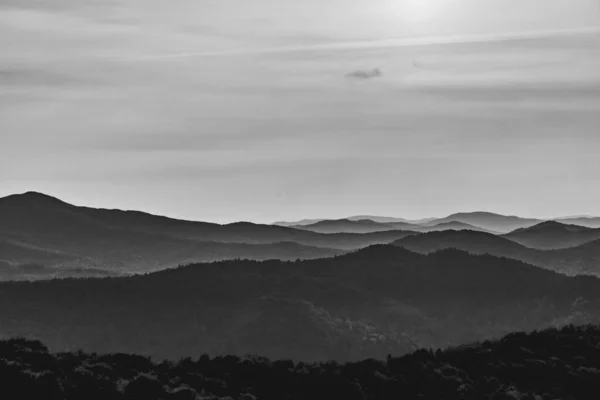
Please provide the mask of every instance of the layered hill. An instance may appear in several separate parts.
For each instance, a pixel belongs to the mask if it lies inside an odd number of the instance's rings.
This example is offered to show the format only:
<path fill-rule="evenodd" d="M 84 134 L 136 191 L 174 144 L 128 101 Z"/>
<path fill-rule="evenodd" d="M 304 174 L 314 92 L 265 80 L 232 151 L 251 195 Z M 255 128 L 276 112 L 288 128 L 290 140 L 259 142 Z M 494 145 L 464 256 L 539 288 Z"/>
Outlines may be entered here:
<path fill-rule="evenodd" d="M 540 249 L 561 249 L 580 245 L 600 239 L 600 229 L 596 229 L 582 226 L 561 223 L 554 221 L 546 221 L 530 227 L 518 229 L 514 231 L 504 235 L 504 237 L 528 247 Z"/>
<path fill-rule="evenodd" d="M 41 339 L 57 352 L 76 348 L 101 352 L 132 352 L 162 358 L 194 357 L 204 352 L 211 354 L 261 354 L 271 358 L 287 358 L 307 360 L 352 360 L 406 353 L 417 347 L 439 347 L 497 337 L 516 330 L 529 330 L 568 323 L 600 321 L 600 280 L 590 276 L 570 277 L 513 260 L 489 256 L 477 256 L 455 250 L 446 250 L 427 255 L 418 254 L 395 246 L 377 245 L 352 253 L 326 259 L 286 262 L 275 260 L 261 262 L 244 260 L 192 265 L 145 275 L 115 278 L 77 280 L 73 279 L 26 283 L 16 282 L 0 283 L 0 315 L 4 337 L 25 336 Z"/>
<path fill-rule="evenodd" d="M 342 234 L 330 235 L 283 227 L 240 222 L 225 225 L 177 220 L 134 211 L 108 210 L 74 206 L 55 198 L 38 193 L 29 193 L 0 198 L 0 260 L 14 266 L 33 262 L 48 267 L 73 268 L 92 268 L 124 272 L 152 271 L 181 264 L 239 258 L 262 260 L 274 258 L 289 260 L 326 257 L 374 244 L 388 243 L 413 233 L 401 231 L 376 232 L 371 234 Z"/>
<path fill-rule="evenodd" d="M 401 230 L 415 232 L 425 232 L 447 230 L 453 229 L 456 230 L 461 230 L 465 229 L 479 231 L 489 232 L 488 230 L 476 226 L 461 222 L 456 221 L 442 222 L 428 226 L 424 226 L 412 223 L 400 222 L 378 222 L 366 219 L 360 220 L 340 219 L 342 220 L 323 220 L 312 224 L 292 226 L 292 227 L 315 232 L 332 234 L 333 233 L 368 233 Z"/>
<path fill-rule="evenodd" d="M 466 223 L 458 221 L 452 221 L 444 222 L 440 222 L 433 225 L 420 227 L 419 229 L 412 229 L 419 232 L 428 232 L 450 230 L 468 230 L 484 232 L 491 233 L 495 233 L 490 230 Z"/>
<path fill-rule="evenodd" d="M 368 233 L 388 231 L 398 230 L 415 231 L 421 229 L 421 226 L 402 222 L 396 222 L 382 223 L 367 219 L 359 220 L 342 219 L 338 220 L 323 220 L 312 224 L 292 226 L 292 227 L 309 231 L 323 233 Z"/>
<path fill-rule="evenodd" d="M 417 224 L 426 223 L 437 218 L 428 218 L 416 220 L 412 220 L 403 218 L 368 215 L 358 215 L 344 218 L 342 218 L 350 221 L 369 220 L 380 223 L 393 223 L 398 222 L 402 223 Z M 305 219 L 297 221 L 278 221 L 273 223 L 273 225 L 286 226 L 302 226 L 314 224 L 323 221 L 328 220 L 325 218 L 318 219 Z"/>
<path fill-rule="evenodd" d="M 392 354 L 386 361 L 366 360 L 345 364 L 334 362 L 310 363 L 268 359 L 260 356 L 188 357 L 175 363 L 161 362 L 139 355 L 129 354 L 51 353 L 41 342 L 16 338 L 0 342 L 0 372 L 4 379 L 0 395 L 11 399 L 18 393 L 24 399 L 42 398 L 48 400 L 81 399 L 115 399 L 146 400 L 150 399 L 187 400 L 206 399 L 273 400 L 288 399 L 309 400 L 354 399 L 429 399 L 433 400 L 492 399 L 538 400 L 542 399 L 593 400 L 600 390 L 600 328 L 593 326 L 570 326 L 559 329 L 511 333 L 498 340 L 433 351 L 422 349 L 402 357 Z"/>
<path fill-rule="evenodd" d="M 69 232 L 84 232 L 101 226 L 130 231 L 166 235 L 178 238 L 205 241 L 216 241 L 234 243 L 261 244 L 291 241 L 311 246 L 327 247 L 343 249 L 354 249 L 373 244 L 379 244 L 398 236 L 403 237 L 412 232 L 386 232 L 369 236 L 351 235 L 323 235 L 287 227 L 240 222 L 228 224 L 220 224 L 179 220 L 135 211 L 110 210 L 76 206 L 61 201 L 56 198 L 33 192 L 10 196 L 0 199 L 0 216 L 3 222 L 2 231 L 23 232 L 30 234 L 41 233 L 58 229 Z"/>
<path fill-rule="evenodd" d="M 540 267 L 569 275 L 582 274 L 588 274 L 600 277 L 600 240 L 569 248 L 557 250 L 540 250 L 527 247 L 503 237 L 482 232 L 468 231 L 469 230 L 457 231 L 450 230 L 446 231 L 425 233 L 404 238 L 392 243 L 396 246 L 402 247 L 422 254 L 426 254 L 445 249 L 456 249 L 468 252 L 472 254 L 487 254 L 514 259 Z"/>
<path fill-rule="evenodd" d="M 579 216 L 577 217 L 566 217 L 555 219 L 558 221 L 565 224 L 570 224 L 582 226 L 592 228 L 600 228 L 600 217 L 584 216 Z"/>
<path fill-rule="evenodd" d="M 306 246 L 293 242 L 283 242 L 268 244 L 257 244 L 206 242 L 176 238 L 171 236 L 123 230 L 100 226 L 95 229 L 82 232 L 78 236 L 77 232 L 67 233 L 63 230 L 63 235 L 49 233 L 29 235 L 11 232 L 5 237 L 0 237 L 0 260 L 8 266 L 0 271 L 0 278 L 6 279 L 43 278 L 57 274 L 63 276 L 74 270 L 96 275 L 98 270 L 104 271 L 108 275 L 131 273 L 150 272 L 193 262 L 205 262 L 238 258 L 256 260 L 278 259 L 289 260 L 330 257 L 345 252 L 341 250 Z M 23 268 L 30 264 L 38 265 L 37 269 Z"/>
<path fill-rule="evenodd" d="M 425 226 L 433 226 L 442 223 L 455 221 L 471 225 L 493 232 L 507 233 L 516 229 L 528 227 L 542 222 L 543 220 L 527 218 L 523 218 L 516 216 L 508 216 L 487 212 L 469 212 L 467 213 L 456 213 L 446 217 L 433 220 L 423 224 Z"/>
<path fill-rule="evenodd" d="M 584 216 L 562 217 L 551 219 L 524 218 L 516 216 L 510 216 L 487 212 L 465 212 L 463 213 L 457 213 L 441 218 L 429 218 L 418 220 L 412 220 L 401 218 L 371 216 L 367 215 L 348 217 L 338 221 L 354 221 L 369 220 L 377 223 L 391 225 L 395 223 L 406 224 L 410 224 L 416 226 L 410 230 L 417 230 L 422 227 L 421 231 L 429 231 L 426 228 L 438 225 L 463 223 L 466 229 L 486 231 L 492 233 L 502 233 L 506 234 L 518 229 L 527 228 L 546 221 L 557 221 L 562 223 L 592 228 L 600 228 L 600 217 Z M 285 222 L 283 221 L 275 222 L 274 225 L 286 226 L 297 226 L 295 227 L 315 225 L 321 222 L 332 221 L 336 220 L 320 219 L 309 219 L 293 222 Z M 453 229 L 462 229 L 455 226 Z"/>

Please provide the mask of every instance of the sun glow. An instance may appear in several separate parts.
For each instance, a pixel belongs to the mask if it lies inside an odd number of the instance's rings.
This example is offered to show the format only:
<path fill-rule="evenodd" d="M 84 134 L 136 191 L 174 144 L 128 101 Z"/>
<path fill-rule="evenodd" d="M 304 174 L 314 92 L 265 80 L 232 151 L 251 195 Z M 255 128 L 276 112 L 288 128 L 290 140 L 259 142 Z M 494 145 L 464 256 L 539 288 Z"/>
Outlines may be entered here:
<path fill-rule="evenodd" d="M 419 23 L 423 23 L 432 22 L 438 18 L 447 0 L 397 0 L 400 4 L 400 12 L 404 20 L 408 22 Z"/>

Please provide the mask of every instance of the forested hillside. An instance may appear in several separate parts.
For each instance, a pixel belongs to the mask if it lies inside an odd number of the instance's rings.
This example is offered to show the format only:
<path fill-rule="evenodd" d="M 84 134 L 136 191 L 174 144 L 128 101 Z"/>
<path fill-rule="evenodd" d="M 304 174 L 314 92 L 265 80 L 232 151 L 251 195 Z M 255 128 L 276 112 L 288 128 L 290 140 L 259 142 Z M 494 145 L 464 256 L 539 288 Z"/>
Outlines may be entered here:
<path fill-rule="evenodd" d="M 381 245 L 333 258 L 290 262 L 274 260 L 262 262 L 239 260 L 193 265 L 140 276 L 94 279 L 71 279 L 31 282 L 7 282 L 0 284 L 0 332 L 4 338 L 24 336 L 42 340 L 54 351 L 78 349 L 102 352 L 129 352 L 169 359 L 202 354 L 257 354 L 276 359 L 352 361 L 372 357 L 382 359 L 389 353 L 404 354 L 420 347 L 444 347 L 478 340 L 498 338 L 512 331 L 530 330 L 571 323 L 600 322 L 600 279 L 586 276 L 570 277 L 512 260 L 488 256 L 477 256 L 454 250 L 445 250 L 424 256 L 398 247 Z"/>
<path fill-rule="evenodd" d="M 189 357 L 173 362 L 154 360 L 139 355 L 74 352 L 51 354 L 41 342 L 16 339 L 0 342 L 0 397 L 7 398 L 58 400 L 171 400 L 254 400 L 308 399 L 313 400 L 343 399 L 348 400 L 411 399 L 452 400 L 513 400 L 596 400 L 600 389 L 600 328 L 596 326 L 575 327 L 571 325 L 559 330 L 553 329 L 529 333 L 512 333 L 497 341 L 488 341 L 446 350 L 419 350 L 403 357 L 390 356 L 385 361 L 368 359 L 352 363 L 325 362 L 309 363 L 269 359 L 257 356 Z"/>

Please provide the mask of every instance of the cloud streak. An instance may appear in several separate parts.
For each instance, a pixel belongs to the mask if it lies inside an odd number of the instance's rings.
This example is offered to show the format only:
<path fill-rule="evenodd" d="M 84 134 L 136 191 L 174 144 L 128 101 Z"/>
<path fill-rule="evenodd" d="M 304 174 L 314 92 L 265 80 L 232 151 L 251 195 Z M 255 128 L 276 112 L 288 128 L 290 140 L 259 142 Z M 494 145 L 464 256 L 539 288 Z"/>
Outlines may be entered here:
<path fill-rule="evenodd" d="M 185 52 L 172 54 L 150 55 L 137 58 L 134 61 L 154 61 L 187 58 L 202 57 L 230 56 L 296 52 L 308 52 L 332 50 L 348 50 L 394 48 L 434 45 L 455 44 L 486 43 L 551 37 L 558 36 L 600 33 L 600 27 L 596 26 L 550 30 L 513 32 L 509 33 L 485 35 L 464 35 L 429 37 L 388 39 L 331 43 L 302 46 L 288 46 L 264 48 L 251 48 L 196 52 Z"/>

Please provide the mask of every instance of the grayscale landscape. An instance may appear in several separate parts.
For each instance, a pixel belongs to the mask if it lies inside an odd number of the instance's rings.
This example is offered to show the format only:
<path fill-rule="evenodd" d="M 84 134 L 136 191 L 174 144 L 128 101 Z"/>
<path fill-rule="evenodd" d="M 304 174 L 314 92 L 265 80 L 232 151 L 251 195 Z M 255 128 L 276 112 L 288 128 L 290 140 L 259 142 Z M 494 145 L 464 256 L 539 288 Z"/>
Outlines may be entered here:
<path fill-rule="evenodd" d="M 600 391 L 600 4 L 597 0 L 171 0 L 0 0 L 0 398 L 12 399 L 81 400 L 381 400 L 404 399 L 459 400 L 596 400 Z"/>

